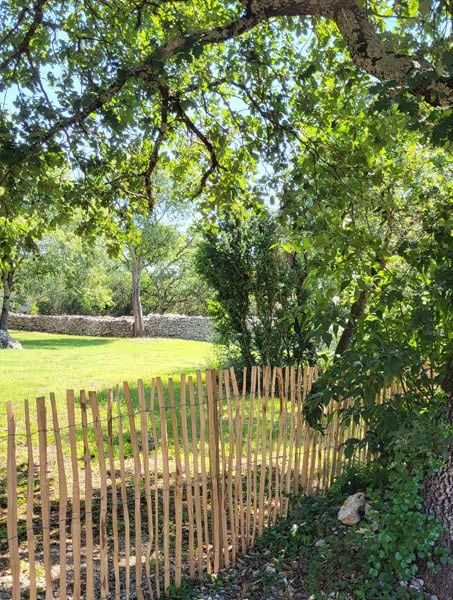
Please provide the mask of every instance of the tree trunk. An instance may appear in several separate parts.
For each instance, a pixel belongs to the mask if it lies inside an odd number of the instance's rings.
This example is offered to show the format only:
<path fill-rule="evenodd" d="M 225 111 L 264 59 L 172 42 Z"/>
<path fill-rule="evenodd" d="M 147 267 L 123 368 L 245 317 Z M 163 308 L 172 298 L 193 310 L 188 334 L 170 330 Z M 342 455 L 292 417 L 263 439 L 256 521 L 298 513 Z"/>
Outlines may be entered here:
<path fill-rule="evenodd" d="M 355 328 L 358 320 L 363 313 L 365 308 L 367 299 L 364 291 L 361 291 L 358 299 L 352 304 L 347 325 L 343 331 L 335 351 L 335 355 L 342 356 L 350 345 L 353 338 Z"/>
<path fill-rule="evenodd" d="M 340 338 L 335 351 L 335 355 L 342 356 L 349 347 L 353 338 L 358 319 L 361 317 L 365 309 L 367 301 L 367 296 L 365 291 L 361 291 L 358 299 L 352 304 L 349 317 L 348 322 Z M 387 263 L 387 259 L 384 258 L 375 259 L 382 269 L 384 269 Z M 377 274 L 376 269 L 372 267 L 371 272 L 373 279 Z"/>
<path fill-rule="evenodd" d="M 448 459 L 439 471 L 435 473 L 425 482 L 424 499 L 424 511 L 441 519 L 447 531 L 441 544 L 453 552 L 453 447 L 450 447 Z M 453 564 L 446 564 L 437 574 L 425 569 L 423 576 L 427 589 L 431 594 L 435 594 L 439 600 L 451 600 L 453 596 Z M 442 386 L 447 395 L 447 415 L 448 423 L 453 427 L 453 353 L 448 364 L 447 373 Z"/>
<path fill-rule="evenodd" d="M 3 298 L 1 314 L 0 315 L 0 329 L 8 332 L 8 324 L 10 307 L 12 286 L 13 286 L 14 271 L 8 270 L 4 269 L 2 272 Z"/>
<path fill-rule="evenodd" d="M 299 347 L 297 351 L 294 351 L 294 360 L 297 367 L 301 366 L 305 359 L 311 367 L 317 365 L 317 352 L 315 346 L 311 340 L 305 325 L 307 319 L 308 313 L 306 308 L 308 297 L 304 287 L 306 281 L 308 276 L 308 252 L 303 252 L 303 270 L 300 277 L 297 281 L 295 292 L 298 304 L 298 308 L 301 312 L 301 318 L 295 317 L 293 323 L 294 331 L 298 337 L 299 341 Z M 291 269 L 295 269 L 297 265 L 297 253 L 293 252 L 288 257 L 288 264 Z M 296 235 L 301 232 L 295 230 Z"/>
<path fill-rule="evenodd" d="M 140 294 L 141 266 L 136 257 L 132 255 L 131 258 L 132 291 L 133 308 L 134 326 L 134 337 L 142 337 L 144 334 L 144 324 L 141 301 Z"/>

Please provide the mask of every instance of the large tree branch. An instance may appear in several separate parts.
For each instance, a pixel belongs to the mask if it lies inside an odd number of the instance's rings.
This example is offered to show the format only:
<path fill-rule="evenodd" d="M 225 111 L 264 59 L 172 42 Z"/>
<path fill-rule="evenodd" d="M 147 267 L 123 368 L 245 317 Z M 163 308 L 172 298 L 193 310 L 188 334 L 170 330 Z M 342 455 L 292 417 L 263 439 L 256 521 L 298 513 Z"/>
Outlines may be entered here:
<path fill-rule="evenodd" d="M 394 51 L 389 44 L 378 36 L 364 9 L 358 6 L 354 0 L 243 0 L 244 12 L 228 24 L 174 37 L 153 51 L 140 63 L 119 69 L 106 86 L 98 91 L 94 99 L 81 98 L 83 108 L 71 115 L 58 121 L 30 146 L 31 153 L 38 150 L 64 130 L 74 126 L 80 126 L 91 114 L 96 113 L 121 91 L 128 81 L 139 79 L 156 87 L 166 83 L 162 67 L 179 53 L 197 51 L 207 45 L 222 43 L 249 31 L 262 22 L 279 16 L 298 17 L 322 17 L 335 21 L 356 65 L 381 81 L 394 80 L 400 86 L 406 85 L 407 79 L 417 73 L 420 75 L 417 85 L 412 88 L 412 93 L 436 107 L 453 104 L 453 79 L 442 80 L 429 78 L 435 68 L 422 57 L 406 55 Z M 46 0 L 36 0 L 34 22 L 11 59 L 27 47 L 42 18 L 39 11 Z"/>
<path fill-rule="evenodd" d="M 110 84 L 98 93 L 95 99 L 88 103 L 73 115 L 59 121 L 39 138 L 29 149 L 33 151 L 41 147 L 56 136 L 62 129 L 82 123 L 91 113 L 96 113 L 116 95 L 130 80 L 137 79 L 156 85 L 162 84 L 161 80 L 162 76 L 161 70 L 162 66 L 177 54 L 181 52 L 210 44 L 223 42 L 236 37 L 248 31 L 258 24 L 260 18 L 246 13 L 234 21 L 224 26 L 211 28 L 185 36 L 176 36 L 156 50 L 139 64 L 129 68 L 119 69 L 116 75 L 111 79 Z"/>
<path fill-rule="evenodd" d="M 188 130 L 195 134 L 208 150 L 210 157 L 210 166 L 202 176 L 199 188 L 193 198 L 198 197 L 202 192 L 210 176 L 217 170 L 222 168 L 218 160 L 214 146 L 210 139 L 199 129 L 182 108 L 178 99 L 175 103 L 177 114 L 180 119 L 186 126 Z"/>
<path fill-rule="evenodd" d="M 381 81 L 395 80 L 398 85 L 406 85 L 408 78 L 419 75 L 417 84 L 410 88 L 411 93 L 433 106 L 450 106 L 453 102 L 453 78 L 432 78 L 435 67 L 422 56 L 403 54 L 394 50 L 390 44 L 379 37 L 365 9 L 358 5 L 357 0 L 281 0 L 277 2 L 270 0 L 243 0 L 243 4 L 248 5 L 250 11 L 263 19 L 279 16 L 314 16 L 324 17 L 335 22 L 352 58 L 358 67 Z"/>
<path fill-rule="evenodd" d="M 20 58 L 20 56 L 28 51 L 30 42 L 43 19 L 43 7 L 47 0 L 37 0 L 33 7 L 33 11 L 34 13 L 32 22 L 23 39 L 15 49 L 13 53 L 4 60 L 0 65 L 0 70 L 4 69 L 14 60 Z"/>
<path fill-rule="evenodd" d="M 144 174 L 145 187 L 150 211 L 153 211 L 155 205 L 155 201 L 152 189 L 151 180 L 152 175 L 157 165 L 160 149 L 167 133 L 168 121 L 169 97 L 169 89 L 164 85 L 160 90 L 162 100 L 161 113 L 161 119 L 157 135 L 150 156 L 148 166 Z"/>
<path fill-rule="evenodd" d="M 410 78 L 418 75 L 416 84 L 410 87 L 410 92 L 414 95 L 433 106 L 450 106 L 453 102 L 453 79 L 432 78 L 435 67 L 422 56 L 402 54 L 393 50 L 390 45 L 380 39 L 365 10 L 360 7 L 354 1 L 336 2 L 337 6 L 331 17 L 336 24 L 348 48 L 352 58 L 358 67 L 381 81 L 394 80 L 397 85 L 410 86 Z"/>

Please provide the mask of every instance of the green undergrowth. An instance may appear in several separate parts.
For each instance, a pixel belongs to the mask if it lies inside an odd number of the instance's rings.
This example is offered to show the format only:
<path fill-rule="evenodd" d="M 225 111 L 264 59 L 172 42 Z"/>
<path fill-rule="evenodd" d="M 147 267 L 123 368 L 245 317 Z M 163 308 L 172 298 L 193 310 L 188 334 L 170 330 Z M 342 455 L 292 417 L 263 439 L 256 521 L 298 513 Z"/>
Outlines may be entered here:
<path fill-rule="evenodd" d="M 265 532 L 249 555 L 241 557 L 239 565 L 214 579 L 192 582 L 186 578 L 181 588 L 169 590 L 171 599 L 199 599 L 200 592 L 232 598 L 243 587 L 247 587 L 247 597 L 251 600 L 266 598 L 278 599 L 292 597 L 320 600 L 331 598 L 338 600 L 430 600 L 430 595 L 411 586 L 421 563 L 427 563 L 429 568 L 436 570 L 449 560 L 446 550 L 439 545 L 444 530 L 438 521 L 421 513 L 422 471 L 397 460 L 391 467 L 374 464 L 354 467 L 338 478 L 327 495 L 291 497 L 291 508 L 287 519 L 283 519 Z M 339 508 L 347 496 L 358 491 L 364 491 L 372 510 L 356 526 L 350 527 L 341 524 L 337 518 Z"/>
<path fill-rule="evenodd" d="M 424 560 L 434 570 L 449 560 L 446 550 L 436 545 L 442 537 L 443 529 L 439 521 L 421 513 L 422 476 L 418 473 L 409 472 L 403 464 L 385 469 L 378 466 L 363 466 L 351 470 L 339 478 L 326 496 L 307 497 L 296 503 L 288 517 L 266 532 L 257 543 L 257 549 L 273 563 L 278 577 L 279 570 L 289 572 L 296 577 L 301 589 L 316 600 L 331 597 L 342 600 L 420 599 L 430 597 L 410 587 L 411 578 L 417 575 L 418 565 Z M 365 492 L 373 510 L 355 527 L 343 526 L 337 519 L 339 507 L 348 495 L 360 490 Z"/>

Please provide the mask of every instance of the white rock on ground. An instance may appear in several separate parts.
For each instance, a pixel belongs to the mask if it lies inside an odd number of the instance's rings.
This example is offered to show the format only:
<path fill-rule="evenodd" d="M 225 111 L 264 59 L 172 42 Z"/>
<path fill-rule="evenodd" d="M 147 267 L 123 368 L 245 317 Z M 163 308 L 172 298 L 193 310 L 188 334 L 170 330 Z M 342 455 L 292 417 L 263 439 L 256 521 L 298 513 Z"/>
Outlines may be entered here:
<path fill-rule="evenodd" d="M 410 588 L 415 589 L 419 591 L 423 590 L 424 584 L 424 580 L 419 578 L 412 578 L 410 585 Z"/>
<path fill-rule="evenodd" d="M 11 338 L 7 332 L 3 330 L 0 330 L 0 349 L 23 349 L 22 345 L 18 341 Z"/>
<path fill-rule="evenodd" d="M 365 505 L 365 494 L 362 492 L 357 492 L 347 498 L 342 506 L 339 511 L 337 517 L 339 521 L 346 525 L 355 525 L 360 522 L 361 518 L 359 511 L 360 509 L 364 509 Z"/>

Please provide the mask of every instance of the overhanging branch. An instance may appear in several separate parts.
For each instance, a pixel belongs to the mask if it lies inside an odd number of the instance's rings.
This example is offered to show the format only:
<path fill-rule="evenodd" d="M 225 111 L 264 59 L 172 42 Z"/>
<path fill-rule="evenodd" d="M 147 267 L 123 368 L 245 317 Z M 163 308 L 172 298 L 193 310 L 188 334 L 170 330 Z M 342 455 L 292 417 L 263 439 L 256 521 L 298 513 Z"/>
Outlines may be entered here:
<path fill-rule="evenodd" d="M 160 149 L 165 138 L 168 126 L 169 95 L 169 91 L 167 87 L 161 85 L 160 90 L 160 94 L 162 99 L 161 112 L 161 120 L 157 135 L 149 160 L 148 167 L 144 174 L 145 187 L 150 211 L 153 211 L 155 204 L 155 199 L 152 191 L 151 178 L 154 171 L 157 165 Z"/>
<path fill-rule="evenodd" d="M 34 16 L 32 22 L 23 39 L 11 55 L 4 60 L 0 65 L 0 70 L 4 69 L 13 61 L 20 58 L 20 56 L 28 51 L 30 42 L 43 19 L 43 8 L 47 0 L 37 0 L 33 7 Z"/>
<path fill-rule="evenodd" d="M 386 41 L 380 39 L 366 13 L 354 0 L 243 0 L 244 12 L 228 24 L 197 31 L 187 35 L 177 35 L 150 53 L 141 63 L 122 67 L 104 88 L 98 91 L 95 98 L 90 100 L 85 96 L 81 97 L 82 109 L 67 117 L 58 121 L 30 145 L 28 153 L 19 160 L 24 161 L 31 153 L 38 151 L 63 130 L 80 125 L 93 113 L 98 113 L 102 107 L 115 97 L 130 80 L 139 79 L 156 87 L 166 83 L 162 67 L 179 53 L 198 51 L 208 45 L 221 43 L 239 36 L 266 20 L 279 16 L 318 17 L 328 18 L 336 23 L 355 63 L 362 69 L 382 81 L 396 80 L 396 85 L 406 86 L 408 79 L 416 73 L 420 75 L 419 82 L 410 90 L 413 94 L 434 106 L 448 106 L 453 104 L 453 79 L 440 80 L 429 77 L 435 68 L 422 57 L 395 52 Z M 42 9 L 46 0 L 37 0 L 34 9 L 34 19 L 23 40 L 7 61 L 17 58 L 27 47 L 42 20 Z M 9 169 L 4 176 L 11 174 Z"/>
<path fill-rule="evenodd" d="M 187 129 L 195 134 L 197 138 L 201 141 L 208 151 L 210 156 L 210 166 L 202 176 L 199 188 L 192 198 L 198 197 L 204 189 L 209 178 L 215 171 L 223 168 L 219 162 L 216 153 L 214 145 L 209 139 L 195 124 L 184 111 L 181 106 L 179 99 L 175 99 L 175 104 L 176 112 L 179 119 L 186 125 Z"/>

